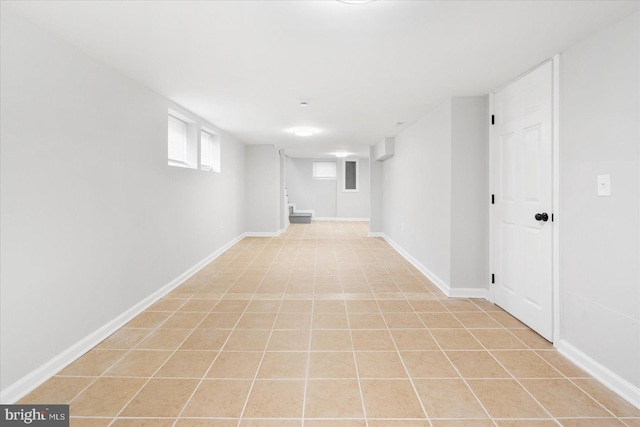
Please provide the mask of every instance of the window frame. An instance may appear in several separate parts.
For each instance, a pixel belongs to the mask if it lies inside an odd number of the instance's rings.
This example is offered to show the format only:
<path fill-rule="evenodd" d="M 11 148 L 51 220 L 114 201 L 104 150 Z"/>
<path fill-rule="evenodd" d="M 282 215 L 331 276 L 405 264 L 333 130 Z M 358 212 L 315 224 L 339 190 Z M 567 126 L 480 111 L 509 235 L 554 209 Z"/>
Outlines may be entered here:
<path fill-rule="evenodd" d="M 360 183 L 359 176 L 360 172 L 359 163 L 359 158 L 343 158 L 342 161 L 342 169 L 341 173 L 342 183 L 342 192 L 349 193 L 354 193 L 360 191 Z M 347 181 L 347 168 L 346 166 L 347 162 L 351 162 L 355 163 L 355 189 L 346 189 Z"/>
<path fill-rule="evenodd" d="M 200 169 L 206 171 L 212 171 L 217 173 L 221 173 L 221 145 L 220 136 L 215 132 L 202 126 L 200 129 Z M 211 145 L 211 164 L 204 164 L 204 140 L 203 135 L 207 135 L 210 137 L 209 141 Z"/>
<path fill-rule="evenodd" d="M 332 160 L 314 160 L 312 166 L 312 179 L 327 180 L 336 180 L 337 178 L 337 162 Z M 333 164 L 333 176 L 319 176 L 317 175 L 317 171 L 316 164 L 320 164 L 318 163 L 324 163 Z"/>
<path fill-rule="evenodd" d="M 198 137 L 197 130 L 198 128 L 195 122 L 186 116 L 168 108 L 167 121 L 167 140 L 166 144 L 167 150 L 167 162 L 169 166 L 179 167 L 193 169 L 197 169 L 198 161 Z M 185 124 L 185 160 L 172 159 L 169 147 L 170 141 L 170 134 L 169 127 L 171 119 L 181 122 Z"/>

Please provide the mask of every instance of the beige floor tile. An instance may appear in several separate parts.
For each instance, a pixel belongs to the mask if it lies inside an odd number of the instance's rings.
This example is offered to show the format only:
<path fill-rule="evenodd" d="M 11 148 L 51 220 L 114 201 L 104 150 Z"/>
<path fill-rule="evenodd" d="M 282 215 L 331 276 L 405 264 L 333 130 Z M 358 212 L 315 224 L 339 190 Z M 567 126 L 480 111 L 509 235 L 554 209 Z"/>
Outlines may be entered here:
<path fill-rule="evenodd" d="M 145 311 L 127 323 L 125 327 L 130 328 L 148 328 L 152 329 L 156 328 L 162 324 L 167 318 L 171 316 L 172 312 L 163 312 Z"/>
<path fill-rule="evenodd" d="M 164 329 L 192 329 L 197 327 L 206 315 L 206 313 L 196 312 L 176 312 L 165 321 L 159 328 Z"/>
<path fill-rule="evenodd" d="M 134 347 L 144 340 L 147 336 L 153 332 L 153 329 L 146 329 L 124 328 L 117 331 L 99 344 L 96 349 L 112 350 L 121 349 L 130 349 Z"/>
<path fill-rule="evenodd" d="M 150 418 L 117 418 L 110 427 L 172 427 L 176 419 L 166 418 L 158 419 Z"/>
<path fill-rule="evenodd" d="M 511 378 L 510 374 L 493 358 L 489 352 L 483 351 L 449 351 L 445 353 L 463 378 Z"/>
<path fill-rule="evenodd" d="M 447 308 L 443 304 L 438 301 L 428 300 L 414 300 L 409 302 L 417 313 L 425 312 L 448 312 Z"/>
<path fill-rule="evenodd" d="M 511 333 L 512 333 L 523 342 L 532 349 L 544 350 L 549 349 L 553 349 L 553 345 L 547 341 L 535 332 L 529 329 L 510 329 Z"/>
<path fill-rule="evenodd" d="M 311 352 L 309 355 L 309 378 L 357 378 L 357 374 L 354 360 L 354 356 L 352 352 L 326 352 Z"/>
<path fill-rule="evenodd" d="M 391 331 L 394 342 L 399 350 L 435 350 L 439 349 L 438 345 L 429 332 L 425 329 L 419 329 L 402 330 L 396 329 Z"/>
<path fill-rule="evenodd" d="M 456 319 L 461 323 L 467 328 L 502 328 L 501 324 L 500 324 L 490 316 L 488 314 L 481 312 L 454 312 Z"/>
<path fill-rule="evenodd" d="M 313 300 L 283 300 L 279 312 L 282 313 L 312 313 L 312 308 Z"/>
<path fill-rule="evenodd" d="M 116 416 L 129 401 L 140 389 L 146 381 L 146 379 L 138 378 L 100 378 L 85 390 L 72 401 L 70 405 L 70 416 L 94 416 L 111 417 Z"/>
<path fill-rule="evenodd" d="M 495 427 L 495 424 L 489 419 L 464 419 L 460 420 L 431 420 L 432 427 Z"/>
<path fill-rule="evenodd" d="M 413 381 L 429 418 L 488 418 L 488 416 L 467 386 L 462 380 L 454 379 L 419 379 Z"/>
<path fill-rule="evenodd" d="M 308 313 L 292 313 L 280 312 L 277 317 L 274 328 L 277 329 L 307 329 L 311 327 L 311 322 L 312 316 Z"/>
<path fill-rule="evenodd" d="M 385 313 L 384 316 L 388 327 L 393 329 L 412 328 L 417 328 L 422 329 L 425 327 L 421 320 L 415 313 Z"/>
<path fill-rule="evenodd" d="M 454 315 L 450 313 L 430 312 L 420 313 L 418 314 L 424 323 L 428 328 L 463 328 L 463 326 L 457 319 Z"/>
<path fill-rule="evenodd" d="M 308 352 L 265 352 L 257 377 L 261 379 L 304 379 L 306 376 L 308 356 Z"/>
<path fill-rule="evenodd" d="M 536 353 L 529 350 L 515 350 L 513 351 L 492 351 L 493 356 L 500 361 L 505 368 L 516 378 L 560 378 L 564 376 L 549 364 Z"/>
<path fill-rule="evenodd" d="M 346 306 L 344 301 L 326 300 L 316 300 L 314 304 L 313 309 L 315 313 L 346 313 Z"/>
<path fill-rule="evenodd" d="M 177 309 L 177 311 L 182 312 L 196 312 L 207 313 L 211 311 L 218 302 L 218 299 L 194 299 L 186 302 Z"/>
<path fill-rule="evenodd" d="M 190 335 L 180 348 L 180 350 L 220 350 L 229 336 L 230 330 L 208 329 L 197 329 Z"/>
<path fill-rule="evenodd" d="M 349 315 L 349 325 L 351 329 L 386 329 L 387 326 L 381 313 L 354 313 Z"/>
<path fill-rule="evenodd" d="M 347 316 L 345 313 L 316 313 L 313 315 L 312 326 L 315 329 L 349 329 L 349 324 Z"/>
<path fill-rule="evenodd" d="M 556 369 L 566 376 L 572 378 L 591 378 L 589 375 L 572 363 L 558 352 L 557 350 L 554 349 L 550 350 L 539 350 L 535 352 L 544 359 Z"/>
<path fill-rule="evenodd" d="M 245 313 L 276 313 L 279 311 L 281 302 L 280 300 L 255 300 L 250 302 L 246 309 Z"/>
<path fill-rule="evenodd" d="M 223 312 L 243 313 L 249 303 L 249 301 L 243 300 L 221 300 L 211 311 L 217 313 Z"/>
<path fill-rule="evenodd" d="M 156 330 L 151 334 L 135 348 L 141 350 L 147 349 L 150 350 L 176 350 L 192 332 L 191 330 Z"/>
<path fill-rule="evenodd" d="M 177 417 L 199 383 L 199 380 L 187 379 L 151 379 L 140 391 L 122 412 L 121 416 L 126 417 Z"/>
<path fill-rule="evenodd" d="M 313 330 L 311 337 L 311 351 L 347 351 L 352 349 L 352 346 L 350 334 L 348 330 Z"/>
<path fill-rule="evenodd" d="M 282 419 L 244 419 L 240 421 L 239 427 L 302 427 L 302 420 Z"/>
<path fill-rule="evenodd" d="M 232 417 L 239 418 L 251 386 L 251 381 L 247 380 L 206 380 L 201 383 L 184 409 L 182 416 L 187 417 Z"/>
<path fill-rule="evenodd" d="M 193 378 L 202 378 L 218 353 L 217 351 L 194 351 L 180 350 L 172 355 L 155 375 L 157 377 L 170 377 Z"/>
<path fill-rule="evenodd" d="M 245 313 L 241 318 L 237 324 L 236 329 L 271 329 L 274 323 L 276 317 L 276 313 Z"/>
<path fill-rule="evenodd" d="M 490 380 L 468 380 L 467 382 L 476 396 L 480 401 L 491 417 L 498 418 L 548 418 L 549 416 L 545 410 L 514 380 L 492 379 Z"/>
<path fill-rule="evenodd" d="M 374 300 L 347 300 L 346 303 L 347 311 L 349 314 L 364 313 L 372 313 L 376 314 L 380 312 L 377 302 Z"/>
<path fill-rule="evenodd" d="M 244 418 L 301 418 L 303 412 L 304 392 L 305 382 L 301 380 L 256 380 L 254 384 L 247 403 L 244 414 Z"/>
<path fill-rule="evenodd" d="M 301 330 L 273 330 L 272 334 L 269 340 L 267 348 L 268 351 L 305 351 L 309 349 L 311 333 L 310 329 L 305 329 Z"/>
<path fill-rule="evenodd" d="M 207 374 L 208 378 L 243 379 L 253 379 L 255 376 L 263 355 L 263 352 L 237 352 L 221 351 Z"/>
<path fill-rule="evenodd" d="M 414 312 L 413 308 L 407 301 L 403 300 L 379 300 L 378 302 L 380 309 L 383 313 L 400 312 Z"/>
<path fill-rule="evenodd" d="M 395 350 L 395 346 L 390 334 L 387 330 L 352 330 L 351 334 L 353 341 L 353 349 L 357 351 L 390 351 Z"/>
<path fill-rule="evenodd" d="M 355 419 L 351 420 L 344 420 L 332 419 L 328 420 L 316 419 L 310 420 L 308 419 L 304 421 L 304 427 L 367 427 L 367 424 L 365 420 L 359 420 Z"/>
<path fill-rule="evenodd" d="M 397 352 L 381 352 L 355 352 L 357 370 L 360 378 L 388 378 L 392 379 L 407 378 L 407 375 L 401 360 Z"/>
<path fill-rule="evenodd" d="M 368 419 L 368 427 L 431 427 L 430 423 L 426 420 L 407 420 L 379 419 Z"/>
<path fill-rule="evenodd" d="M 419 401 L 409 380 L 388 380 L 380 379 L 378 380 L 361 380 L 361 385 L 366 414 L 367 418 L 426 418 Z"/>
<path fill-rule="evenodd" d="M 104 374 L 105 376 L 144 377 L 151 377 L 171 355 L 172 351 L 138 350 L 133 350 L 125 356 Z"/>
<path fill-rule="evenodd" d="M 480 344 L 467 330 L 461 329 L 431 329 L 430 332 L 443 350 L 478 350 L 482 349 Z"/>
<path fill-rule="evenodd" d="M 441 351 L 403 351 L 400 353 L 411 378 L 460 378 L 453 366 Z"/>
<path fill-rule="evenodd" d="M 603 385 L 595 379 L 575 379 L 574 383 L 592 397 L 597 400 L 617 417 L 625 417 L 640 418 L 640 409 L 636 408 Z"/>
<path fill-rule="evenodd" d="M 58 373 L 58 375 L 69 376 L 99 376 L 107 370 L 123 357 L 126 352 L 122 350 L 96 350 L 94 349 L 85 354 Z"/>
<path fill-rule="evenodd" d="M 207 329 L 233 329 L 242 315 L 242 313 L 209 313 L 198 326 L 198 328 Z"/>
<path fill-rule="evenodd" d="M 562 379 L 546 379 L 542 380 L 520 380 L 524 387 L 555 417 L 607 417 L 612 415 L 589 396 L 568 380 Z"/>
<path fill-rule="evenodd" d="M 96 378 L 88 377 L 70 377 L 54 376 L 41 385 L 33 391 L 25 396 L 16 403 L 21 404 L 41 404 L 46 402 L 48 404 L 67 404 L 91 383 Z"/>
<path fill-rule="evenodd" d="M 550 419 L 539 419 L 535 420 L 496 420 L 498 426 L 501 427 L 557 427 L 561 425 L 557 422 Z"/>
<path fill-rule="evenodd" d="M 362 402 L 359 387 L 357 380 L 340 380 L 333 379 L 329 380 L 310 380 L 307 386 L 305 410 L 304 416 L 308 418 L 360 418 L 364 416 Z"/>
<path fill-rule="evenodd" d="M 481 311 L 479 307 L 468 300 L 464 299 L 458 299 L 452 298 L 454 299 L 447 299 L 440 301 L 449 311 L 454 312 L 477 312 Z"/>
<path fill-rule="evenodd" d="M 487 350 L 520 349 L 526 349 L 529 347 L 517 338 L 507 329 L 473 329 L 469 331 Z"/>
<path fill-rule="evenodd" d="M 640 427 L 640 418 L 636 418 L 630 419 L 625 418 L 624 421 L 627 426 L 632 427 Z"/>
<path fill-rule="evenodd" d="M 112 418 L 86 418 L 76 417 L 70 416 L 70 427 L 106 427 L 110 425 L 113 420 Z"/>
<path fill-rule="evenodd" d="M 524 328 L 528 327 L 514 317 L 507 313 L 503 311 L 499 311 L 497 312 L 489 312 L 488 314 L 504 327 L 512 329 Z"/>
<path fill-rule="evenodd" d="M 572 419 L 563 419 L 559 420 L 563 427 L 626 427 L 625 423 L 615 418 L 576 418 Z"/>

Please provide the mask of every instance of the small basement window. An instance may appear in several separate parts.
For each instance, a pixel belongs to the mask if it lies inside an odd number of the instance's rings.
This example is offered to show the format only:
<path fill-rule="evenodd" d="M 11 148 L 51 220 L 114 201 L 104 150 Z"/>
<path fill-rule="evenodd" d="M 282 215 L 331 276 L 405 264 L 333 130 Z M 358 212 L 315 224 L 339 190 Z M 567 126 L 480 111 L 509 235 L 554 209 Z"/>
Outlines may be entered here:
<path fill-rule="evenodd" d="M 359 164 L 358 159 L 344 159 L 343 164 L 343 192 L 359 192 Z"/>
<path fill-rule="evenodd" d="M 336 179 L 337 174 L 336 171 L 336 161 L 313 161 L 313 179 Z"/>
<path fill-rule="evenodd" d="M 201 131 L 200 143 L 201 149 L 200 168 L 203 170 L 208 170 L 220 173 L 221 169 L 220 143 L 220 139 L 218 135 L 211 132 L 205 131 Z"/>
<path fill-rule="evenodd" d="M 168 117 L 168 164 L 172 166 L 191 168 L 197 168 L 197 156 L 196 127 L 194 123 L 185 117 L 170 110 Z"/>

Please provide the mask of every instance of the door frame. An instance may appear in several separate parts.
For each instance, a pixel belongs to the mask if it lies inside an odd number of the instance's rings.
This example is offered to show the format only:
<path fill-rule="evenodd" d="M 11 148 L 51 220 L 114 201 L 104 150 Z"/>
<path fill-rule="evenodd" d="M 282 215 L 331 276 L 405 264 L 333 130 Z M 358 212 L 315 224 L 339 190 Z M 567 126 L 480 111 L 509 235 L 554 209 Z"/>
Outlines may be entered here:
<path fill-rule="evenodd" d="M 560 261 L 559 256 L 561 223 L 562 219 L 560 212 L 560 116 L 559 110 L 560 104 L 560 54 L 556 55 L 492 91 L 489 95 L 489 115 L 494 115 L 494 97 L 495 93 L 541 66 L 550 62 L 552 66 L 552 169 L 552 205 L 551 210 L 554 215 L 552 239 L 552 320 L 553 342 L 557 342 L 561 339 L 560 332 L 560 321 L 561 317 L 560 302 Z M 494 238 L 494 224 L 495 218 L 494 209 L 490 208 L 489 241 L 489 265 L 491 273 L 495 271 Z M 493 127 L 489 124 L 489 192 L 488 199 L 491 200 L 494 188 L 493 175 L 494 165 L 492 153 L 492 143 L 494 135 Z M 490 302 L 495 302 L 495 285 L 490 282 L 489 295 Z"/>

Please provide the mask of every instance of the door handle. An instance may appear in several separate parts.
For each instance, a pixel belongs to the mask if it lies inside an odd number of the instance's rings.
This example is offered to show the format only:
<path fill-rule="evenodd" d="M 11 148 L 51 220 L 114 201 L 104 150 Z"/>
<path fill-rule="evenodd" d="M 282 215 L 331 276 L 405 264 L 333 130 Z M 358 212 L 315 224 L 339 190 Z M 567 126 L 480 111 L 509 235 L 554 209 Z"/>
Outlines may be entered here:
<path fill-rule="evenodd" d="M 548 214 L 546 213 L 536 213 L 535 215 L 535 219 L 538 221 L 542 221 L 547 222 L 549 218 Z"/>

